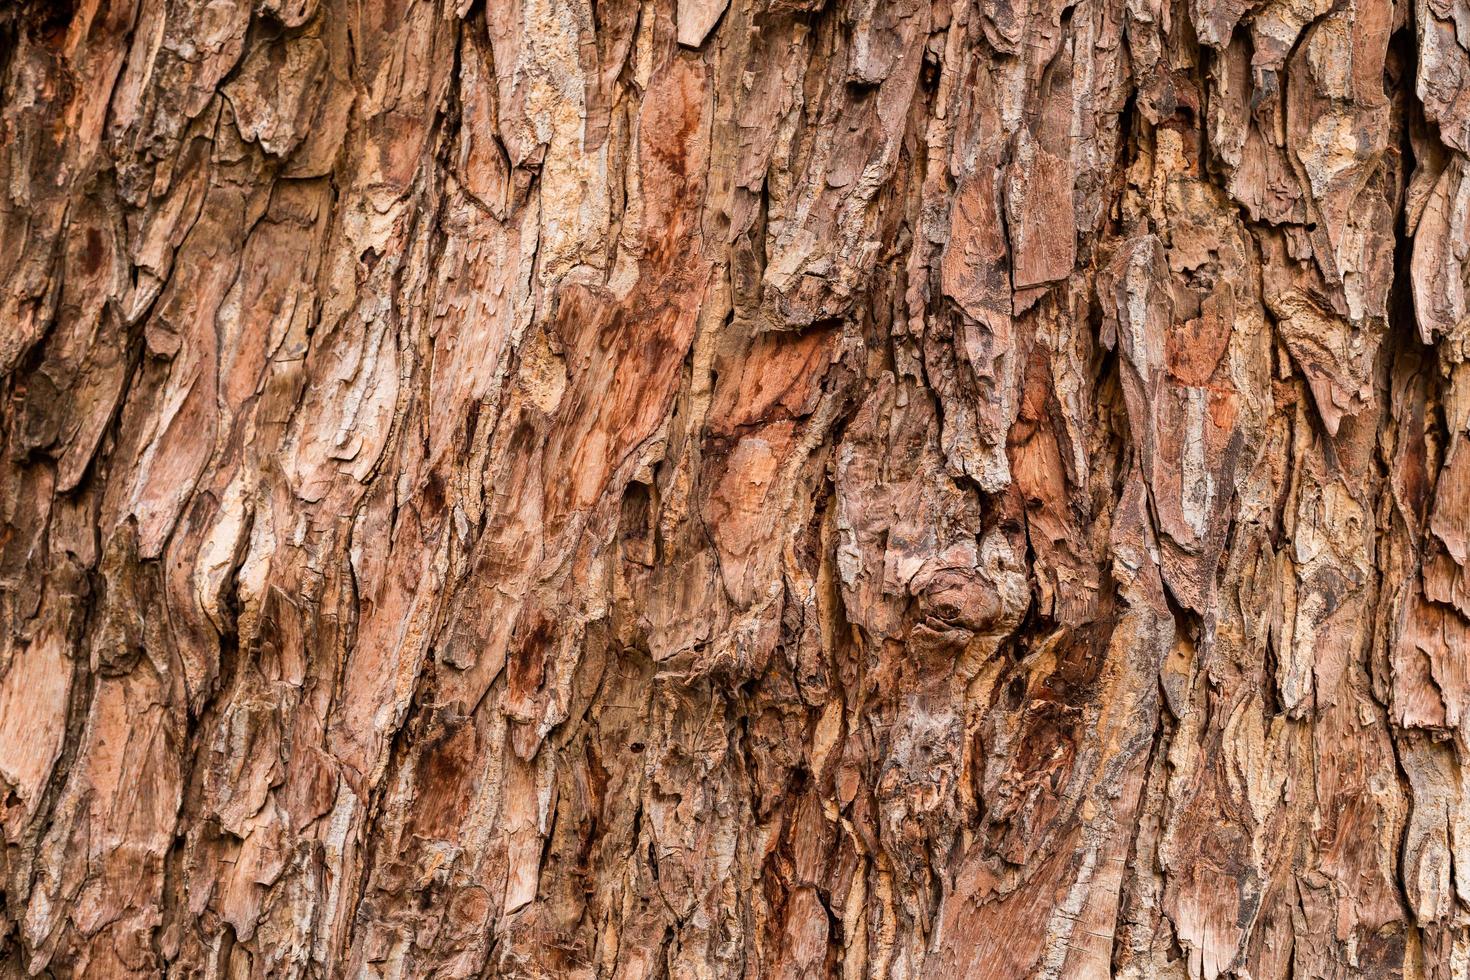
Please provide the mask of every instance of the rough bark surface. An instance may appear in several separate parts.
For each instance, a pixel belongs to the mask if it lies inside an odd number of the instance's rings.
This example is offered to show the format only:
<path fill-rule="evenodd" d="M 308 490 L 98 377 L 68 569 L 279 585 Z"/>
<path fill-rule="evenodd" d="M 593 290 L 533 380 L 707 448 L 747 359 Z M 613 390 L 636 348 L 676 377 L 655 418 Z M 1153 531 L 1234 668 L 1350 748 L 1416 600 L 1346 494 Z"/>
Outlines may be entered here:
<path fill-rule="evenodd" d="M 324 977 L 1465 978 L 1470 960 L 1470 3 L 1443 0 L 11 0 L 0 16 L 0 977 Z"/>

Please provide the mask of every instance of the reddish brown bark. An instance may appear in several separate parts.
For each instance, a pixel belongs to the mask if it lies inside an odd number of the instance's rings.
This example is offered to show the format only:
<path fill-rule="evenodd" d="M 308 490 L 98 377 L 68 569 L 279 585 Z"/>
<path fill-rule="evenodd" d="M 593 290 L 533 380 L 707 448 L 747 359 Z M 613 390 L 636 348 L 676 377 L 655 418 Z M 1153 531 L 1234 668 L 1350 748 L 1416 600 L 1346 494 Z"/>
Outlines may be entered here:
<path fill-rule="evenodd" d="M 0 11 L 0 888 L 0 975 L 253 977 L 1454 978 L 1470 971 L 1470 667 L 1470 217 L 1470 7 L 1441 0 L 1089 0 L 1013 5 L 984 0 L 23 0 Z"/>

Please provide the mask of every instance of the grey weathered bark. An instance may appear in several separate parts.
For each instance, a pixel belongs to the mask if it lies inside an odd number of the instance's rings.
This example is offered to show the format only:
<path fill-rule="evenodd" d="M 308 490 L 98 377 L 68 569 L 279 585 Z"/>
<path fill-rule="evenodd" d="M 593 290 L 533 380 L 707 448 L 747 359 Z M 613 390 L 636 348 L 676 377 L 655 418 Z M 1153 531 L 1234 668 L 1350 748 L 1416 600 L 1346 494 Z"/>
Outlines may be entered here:
<path fill-rule="evenodd" d="M 492 0 L 20 0 L 0 9 L 0 616 L 1 976 L 1314 978 L 1470 976 L 1470 367 L 1470 5 L 1461 0 Z"/>

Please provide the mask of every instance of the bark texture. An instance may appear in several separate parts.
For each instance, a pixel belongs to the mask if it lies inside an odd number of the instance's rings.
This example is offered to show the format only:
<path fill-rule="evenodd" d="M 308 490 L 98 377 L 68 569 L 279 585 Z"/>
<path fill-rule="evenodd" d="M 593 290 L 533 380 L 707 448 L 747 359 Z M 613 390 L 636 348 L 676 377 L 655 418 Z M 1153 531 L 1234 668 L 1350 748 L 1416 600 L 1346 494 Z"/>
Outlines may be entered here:
<path fill-rule="evenodd" d="M 1445 0 L 15 0 L 0 10 L 0 977 L 336 977 L 1444 978 L 1470 975 L 1470 4 Z"/>

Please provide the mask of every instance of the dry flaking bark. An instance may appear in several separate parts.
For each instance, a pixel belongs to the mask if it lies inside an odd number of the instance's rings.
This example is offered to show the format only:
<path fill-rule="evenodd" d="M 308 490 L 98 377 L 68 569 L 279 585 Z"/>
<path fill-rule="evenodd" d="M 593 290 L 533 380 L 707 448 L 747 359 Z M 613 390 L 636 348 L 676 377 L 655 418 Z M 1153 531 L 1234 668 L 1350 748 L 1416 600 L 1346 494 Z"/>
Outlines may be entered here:
<path fill-rule="evenodd" d="M 1458 0 L 19 0 L 0 8 L 0 889 L 0 975 L 234 977 L 1459 978 L 1470 974 L 1470 9 Z"/>

